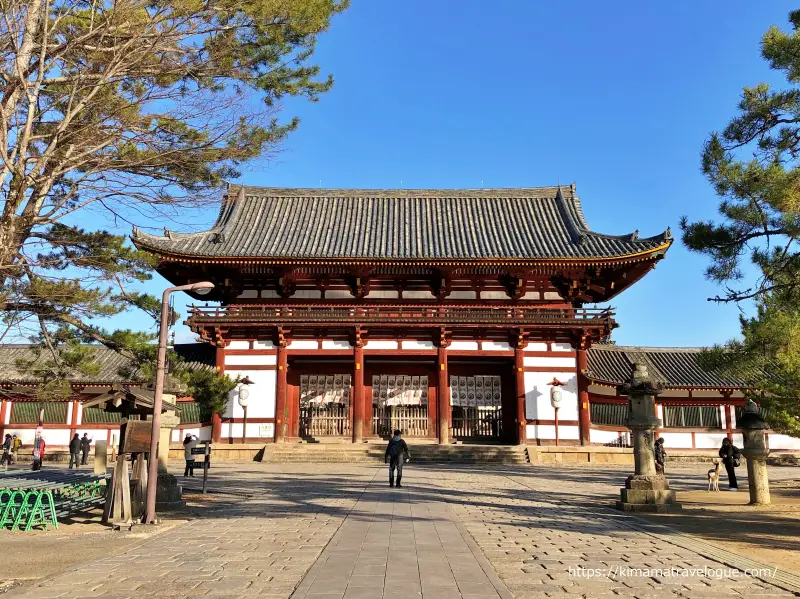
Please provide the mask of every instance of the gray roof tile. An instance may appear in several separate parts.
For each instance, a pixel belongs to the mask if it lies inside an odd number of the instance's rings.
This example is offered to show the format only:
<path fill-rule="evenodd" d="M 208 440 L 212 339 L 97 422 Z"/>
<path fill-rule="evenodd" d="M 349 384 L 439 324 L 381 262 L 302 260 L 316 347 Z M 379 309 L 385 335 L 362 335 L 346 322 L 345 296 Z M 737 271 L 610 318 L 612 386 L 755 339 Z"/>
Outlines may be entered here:
<path fill-rule="evenodd" d="M 103 346 L 96 346 L 93 357 L 100 367 L 99 373 L 91 377 L 79 376 L 72 377 L 74 381 L 86 384 L 108 384 L 128 382 L 120 376 L 119 370 L 129 363 L 127 359 L 118 353 Z M 0 382 L 13 383 L 21 383 L 32 382 L 32 377 L 17 369 L 16 364 L 18 359 L 30 359 L 34 357 L 31 345 L 23 344 L 0 345 Z M 175 344 L 175 350 L 190 368 L 213 368 L 215 364 L 215 351 L 213 347 L 204 343 Z"/>
<path fill-rule="evenodd" d="M 671 240 L 668 233 L 649 238 L 635 239 L 633 235 L 611 236 L 592 232 L 585 221 L 579 199 L 571 186 L 518 189 L 424 190 L 285 189 L 235 186 L 230 188 L 216 223 L 209 231 L 187 234 L 170 232 L 168 236 L 156 236 L 135 229 L 133 238 L 137 246 L 160 253 L 187 256 L 227 258 L 232 257 L 278 259 L 364 259 L 435 260 L 508 259 L 525 260 L 612 257 L 626 256 L 655 249 Z"/>
<path fill-rule="evenodd" d="M 719 373 L 703 370 L 697 360 L 703 348 L 662 348 L 627 346 L 595 345 L 587 352 L 588 370 L 587 376 L 591 379 L 600 382 L 616 384 L 627 382 L 630 378 L 633 362 L 644 362 L 648 367 L 648 371 L 655 381 L 663 383 L 666 387 L 679 388 L 740 388 L 748 386 L 744 381 L 730 376 L 724 376 Z"/>

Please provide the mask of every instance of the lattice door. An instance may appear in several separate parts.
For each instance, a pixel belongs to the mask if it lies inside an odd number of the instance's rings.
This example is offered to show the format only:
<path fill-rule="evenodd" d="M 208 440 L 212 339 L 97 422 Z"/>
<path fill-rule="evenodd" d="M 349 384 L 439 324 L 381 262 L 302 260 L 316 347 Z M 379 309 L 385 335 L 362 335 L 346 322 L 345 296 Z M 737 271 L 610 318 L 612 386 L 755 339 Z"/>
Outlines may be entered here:
<path fill-rule="evenodd" d="M 334 375 L 302 375 L 300 382 L 300 412 L 299 433 L 301 437 L 336 436 L 350 436 L 350 413 L 351 377 L 348 373 Z"/>
<path fill-rule="evenodd" d="M 461 439 L 470 438 L 485 438 L 498 439 L 502 438 L 503 430 L 501 376 L 450 376 L 450 392 L 452 411 L 452 437 Z"/>

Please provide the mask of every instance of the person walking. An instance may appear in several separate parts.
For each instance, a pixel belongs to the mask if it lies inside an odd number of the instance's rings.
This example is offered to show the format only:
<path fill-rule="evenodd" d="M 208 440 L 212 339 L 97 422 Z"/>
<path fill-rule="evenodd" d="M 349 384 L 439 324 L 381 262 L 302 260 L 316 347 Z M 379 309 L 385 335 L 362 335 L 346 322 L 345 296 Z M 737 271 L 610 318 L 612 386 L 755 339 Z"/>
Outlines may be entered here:
<path fill-rule="evenodd" d="M 87 459 L 92 441 L 92 439 L 88 438 L 88 433 L 84 433 L 83 437 L 81 439 L 81 445 L 80 443 L 81 451 L 81 465 L 87 465 Z"/>
<path fill-rule="evenodd" d="M 735 471 L 735 467 L 738 466 L 741 456 L 740 451 L 727 437 L 723 439 L 721 447 L 718 453 L 725 467 L 728 476 L 729 484 L 728 491 L 738 491 L 738 485 Z"/>
<path fill-rule="evenodd" d="M 11 434 L 6 434 L 2 446 L 2 456 L 0 459 L 0 466 L 5 465 L 11 465 L 12 461 L 12 444 L 13 442 Z"/>
<path fill-rule="evenodd" d="M 657 473 L 664 474 L 665 466 L 666 452 L 664 448 L 664 441 L 663 437 L 656 440 L 654 449 L 655 463 Z"/>
<path fill-rule="evenodd" d="M 19 449 L 21 448 L 22 443 L 20 438 L 16 434 L 12 434 L 12 459 L 15 464 L 17 462 Z"/>
<path fill-rule="evenodd" d="M 192 449 L 197 446 L 199 439 L 194 435 L 187 433 L 187 434 L 183 442 L 186 465 L 183 477 L 193 477 L 194 460 L 192 452 Z"/>
<path fill-rule="evenodd" d="M 42 435 L 42 427 L 37 427 L 33 444 L 32 459 L 32 470 L 37 471 L 41 469 L 42 464 L 45 453 L 46 444 Z"/>
<path fill-rule="evenodd" d="M 69 469 L 72 469 L 74 464 L 76 468 L 79 467 L 79 461 L 81 445 L 81 441 L 79 435 L 76 433 L 70 442 L 69 447 L 70 456 L 69 465 Z"/>
<path fill-rule="evenodd" d="M 389 462 L 389 487 L 395 487 L 395 470 L 397 471 L 396 486 L 402 487 L 401 482 L 404 457 L 407 462 L 410 458 L 410 454 L 406 442 L 402 439 L 400 430 L 395 430 L 392 438 L 387 446 L 385 454 L 385 463 Z"/>

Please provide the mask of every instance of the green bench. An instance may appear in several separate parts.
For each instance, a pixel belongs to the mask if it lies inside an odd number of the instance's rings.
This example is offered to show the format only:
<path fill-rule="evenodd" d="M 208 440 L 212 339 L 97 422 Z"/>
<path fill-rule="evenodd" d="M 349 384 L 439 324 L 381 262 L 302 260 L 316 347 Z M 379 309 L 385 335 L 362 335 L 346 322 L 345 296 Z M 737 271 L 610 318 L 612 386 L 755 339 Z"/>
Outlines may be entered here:
<path fill-rule="evenodd" d="M 105 500 L 106 476 L 97 476 L 86 473 L 64 471 L 36 472 L 10 471 L 0 475 L 0 528 L 29 531 L 36 526 L 47 530 L 48 525 L 57 530 L 59 518 L 63 519 L 74 513 L 94 507 L 102 506 Z"/>

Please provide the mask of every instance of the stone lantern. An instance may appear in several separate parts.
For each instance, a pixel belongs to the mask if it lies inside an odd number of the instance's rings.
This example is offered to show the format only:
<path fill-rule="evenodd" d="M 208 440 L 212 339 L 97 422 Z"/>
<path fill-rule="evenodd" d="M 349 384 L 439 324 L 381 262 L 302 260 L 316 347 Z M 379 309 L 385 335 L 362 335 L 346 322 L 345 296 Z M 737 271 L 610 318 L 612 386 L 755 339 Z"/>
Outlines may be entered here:
<path fill-rule="evenodd" d="M 677 509 L 681 507 L 676 501 L 675 492 L 669 489 L 669 484 L 664 474 L 656 472 L 654 450 L 654 432 L 662 424 L 655 411 L 655 397 L 662 392 L 662 386 L 651 379 L 646 365 L 642 363 L 634 364 L 630 381 L 619 387 L 620 392 L 628 397 L 628 414 L 625 424 L 631 430 L 634 446 L 635 473 L 626 479 L 625 488 L 621 489 L 621 500 L 616 503 L 617 508 L 626 511 L 661 512 Z"/>
<path fill-rule="evenodd" d="M 770 503 L 770 495 L 766 461 L 769 451 L 766 446 L 765 433 L 769 426 L 759 413 L 757 405 L 749 399 L 745 405 L 743 416 L 737 422 L 737 426 L 741 429 L 743 437 L 743 447 L 742 452 L 747 461 L 748 481 L 751 505 L 764 505 Z"/>

